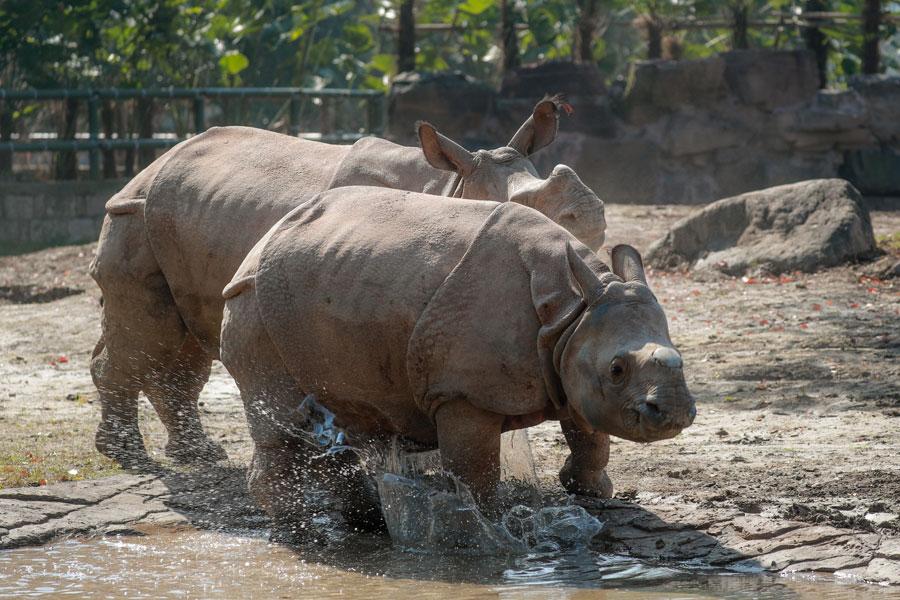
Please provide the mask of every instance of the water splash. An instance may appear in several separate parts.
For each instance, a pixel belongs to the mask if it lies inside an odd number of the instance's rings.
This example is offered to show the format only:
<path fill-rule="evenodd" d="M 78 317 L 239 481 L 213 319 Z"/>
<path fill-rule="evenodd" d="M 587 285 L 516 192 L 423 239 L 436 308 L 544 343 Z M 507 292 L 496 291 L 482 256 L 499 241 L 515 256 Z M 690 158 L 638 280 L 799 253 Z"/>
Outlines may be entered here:
<path fill-rule="evenodd" d="M 506 511 L 498 510 L 495 518 L 491 518 L 480 509 L 469 489 L 453 475 L 442 470 L 439 451 L 407 452 L 396 437 L 387 444 L 349 444 L 348 436 L 335 423 L 335 415 L 317 401 L 314 395 L 308 395 L 299 406 L 308 424 L 303 435 L 327 456 L 350 450 L 358 455 L 375 482 L 382 510 L 392 541 L 398 548 L 415 552 L 468 555 L 522 555 L 528 553 L 553 553 L 584 549 L 602 528 L 601 522 L 578 505 L 540 507 L 540 495 L 531 447 L 526 430 L 507 432 L 501 438 L 501 477 L 504 483 L 500 495 L 515 501 Z M 522 504 L 523 490 L 526 504 Z"/>

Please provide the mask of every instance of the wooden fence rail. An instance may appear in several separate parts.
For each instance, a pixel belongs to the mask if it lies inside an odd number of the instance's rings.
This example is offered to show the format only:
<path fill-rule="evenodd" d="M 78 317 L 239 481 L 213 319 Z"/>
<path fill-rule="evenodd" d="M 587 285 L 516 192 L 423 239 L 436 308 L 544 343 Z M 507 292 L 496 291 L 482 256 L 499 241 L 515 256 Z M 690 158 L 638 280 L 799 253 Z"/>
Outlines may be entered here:
<path fill-rule="evenodd" d="M 102 100 L 127 100 L 180 99 L 193 101 L 193 134 L 206 130 L 206 102 L 210 99 L 237 98 L 289 98 L 288 120 L 291 135 L 300 135 L 301 103 L 304 98 L 319 98 L 325 103 L 330 99 L 347 98 L 363 99 L 366 103 L 365 132 L 324 132 L 316 137 L 323 141 L 343 143 L 354 141 L 367 134 L 379 132 L 382 127 L 383 93 L 373 90 L 329 89 L 317 89 L 297 87 L 265 87 L 231 88 L 208 87 L 203 88 L 115 89 L 44 89 L 14 90 L 0 89 L 0 104 L 4 105 L 2 135 L 0 143 L 0 171 L 11 168 L 11 154 L 18 152 L 70 152 L 85 151 L 89 153 L 90 177 L 100 178 L 100 153 L 105 150 L 126 149 L 142 150 L 170 147 L 182 141 L 178 138 L 154 138 L 146 135 L 133 138 L 102 138 L 100 134 L 100 105 Z M 86 101 L 88 114 L 88 139 L 56 139 L 21 141 L 12 141 L 13 117 L 13 102 L 29 101 L 46 102 L 58 100 L 73 101 Z"/>

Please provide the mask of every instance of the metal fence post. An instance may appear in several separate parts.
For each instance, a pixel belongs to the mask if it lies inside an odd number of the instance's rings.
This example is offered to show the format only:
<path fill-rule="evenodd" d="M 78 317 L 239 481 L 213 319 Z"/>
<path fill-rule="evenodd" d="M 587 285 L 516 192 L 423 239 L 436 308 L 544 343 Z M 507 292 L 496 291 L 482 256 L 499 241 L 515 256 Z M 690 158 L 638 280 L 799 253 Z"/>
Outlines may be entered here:
<path fill-rule="evenodd" d="M 4 143 L 11 143 L 13 127 L 13 100 L 7 100 L 0 105 L 1 112 L 0 113 L 0 140 Z M 11 174 L 13 166 L 13 154 L 12 150 L 4 150 L 0 151 L 0 174 Z"/>
<path fill-rule="evenodd" d="M 206 128 L 205 111 L 205 98 L 202 94 L 198 94 L 193 100 L 194 120 L 195 132 L 198 134 L 204 132 Z"/>
<path fill-rule="evenodd" d="M 369 96 L 366 100 L 367 109 L 366 116 L 366 128 L 368 134 L 376 134 L 378 125 L 380 124 L 380 97 Z"/>
<path fill-rule="evenodd" d="M 301 128 L 300 124 L 301 108 L 300 95 L 298 94 L 293 94 L 290 96 L 289 117 L 289 131 L 292 136 L 298 136 Z"/>
<path fill-rule="evenodd" d="M 99 145 L 99 127 L 98 96 L 93 92 L 88 99 L 89 138 L 92 144 L 89 150 L 89 159 L 90 177 L 95 180 L 100 178 L 99 160 L 100 156 Z"/>

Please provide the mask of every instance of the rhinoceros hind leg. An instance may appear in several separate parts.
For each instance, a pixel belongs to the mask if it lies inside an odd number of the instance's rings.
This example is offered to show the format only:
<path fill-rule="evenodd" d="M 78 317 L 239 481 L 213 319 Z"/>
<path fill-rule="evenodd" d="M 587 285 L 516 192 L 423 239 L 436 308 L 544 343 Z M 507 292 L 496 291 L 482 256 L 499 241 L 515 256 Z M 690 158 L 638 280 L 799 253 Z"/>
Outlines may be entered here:
<path fill-rule="evenodd" d="M 467 401 L 460 399 L 445 402 L 437 411 L 435 417 L 443 467 L 454 474 L 469 487 L 479 502 L 489 506 L 493 503 L 500 476 L 500 437 L 505 417 L 476 407 Z"/>
<path fill-rule="evenodd" d="M 142 466 L 149 461 L 138 428 L 137 395 L 162 367 L 171 363 L 182 346 L 187 333 L 166 281 L 147 240 L 142 212 L 105 218 L 96 257 L 89 270 L 102 291 L 102 337 L 95 350 L 91 366 L 92 377 L 99 393 L 102 415 L 96 438 L 97 450 L 129 467 Z"/>
<path fill-rule="evenodd" d="M 610 443 L 608 434 L 598 432 L 590 433 L 580 430 L 571 419 L 562 419 L 561 426 L 571 452 L 560 472 L 560 482 L 569 493 L 604 498 L 611 498 L 613 494 L 613 485 L 605 470 L 609 459 Z"/>
<path fill-rule="evenodd" d="M 146 451 L 138 425 L 138 416 L 137 412 L 140 383 L 126 373 L 112 365 L 109 351 L 102 337 L 95 347 L 91 363 L 91 373 L 98 391 L 101 407 L 101 421 L 95 434 L 95 446 L 100 453 L 118 462 L 125 468 L 142 469 L 151 467 L 152 463 Z"/>
<path fill-rule="evenodd" d="M 322 486 L 340 498 L 343 516 L 351 527 L 368 530 L 384 527 L 374 487 L 360 467 L 358 457 L 350 451 L 327 455 L 311 441 L 307 413 L 300 408 L 305 395 L 285 368 L 261 321 L 253 290 L 249 289 L 228 300 L 224 314 L 221 349 L 222 361 L 238 384 L 255 450 L 248 474 L 248 489 L 256 501 L 273 519 L 272 540 L 291 543 L 309 541 L 313 529 L 308 525 L 320 508 L 304 499 L 304 490 Z"/>
<path fill-rule="evenodd" d="M 167 430 L 169 440 L 165 449 L 166 455 L 181 464 L 212 462 L 226 459 L 227 455 L 222 447 L 208 438 L 201 424 L 198 407 L 198 398 L 210 374 L 211 360 L 193 335 L 187 334 L 179 351 L 171 363 L 154 374 L 144 387 L 144 391 Z"/>

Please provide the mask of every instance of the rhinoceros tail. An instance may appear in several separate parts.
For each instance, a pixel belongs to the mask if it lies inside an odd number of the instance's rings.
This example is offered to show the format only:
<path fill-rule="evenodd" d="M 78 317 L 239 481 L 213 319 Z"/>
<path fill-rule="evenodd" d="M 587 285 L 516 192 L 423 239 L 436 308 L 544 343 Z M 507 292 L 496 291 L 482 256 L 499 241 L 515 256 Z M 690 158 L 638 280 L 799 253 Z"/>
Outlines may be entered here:
<path fill-rule="evenodd" d="M 107 214 L 114 215 L 124 215 L 133 214 L 142 211 L 146 202 L 146 198 L 141 197 L 125 198 L 115 196 L 106 203 L 105 208 Z"/>
<path fill-rule="evenodd" d="M 251 288 L 255 283 L 255 274 L 253 275 L 249 275 L 230 282 L 223 290 L 222 295 L 226 300 L 237 296 L 246 290 Z"/>

